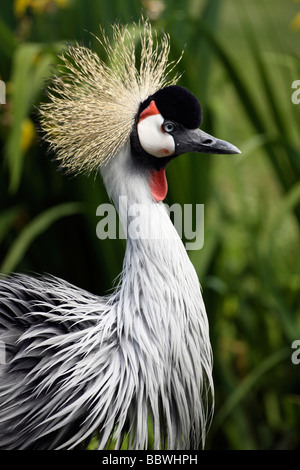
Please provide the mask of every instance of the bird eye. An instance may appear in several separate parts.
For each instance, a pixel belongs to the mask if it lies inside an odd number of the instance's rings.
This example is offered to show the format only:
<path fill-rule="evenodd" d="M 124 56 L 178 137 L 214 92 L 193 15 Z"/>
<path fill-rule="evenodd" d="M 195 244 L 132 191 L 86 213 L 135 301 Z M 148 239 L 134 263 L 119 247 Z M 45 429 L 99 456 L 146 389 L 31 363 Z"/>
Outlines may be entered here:
<path fill-rule="evenodd" d="M 176 127 L 176 126 L 173 122 L 169 121 L 165 121 L 162 125 L 162 128 L 163 132 L 167 133 L 171 133 L 175 131 Z"/>

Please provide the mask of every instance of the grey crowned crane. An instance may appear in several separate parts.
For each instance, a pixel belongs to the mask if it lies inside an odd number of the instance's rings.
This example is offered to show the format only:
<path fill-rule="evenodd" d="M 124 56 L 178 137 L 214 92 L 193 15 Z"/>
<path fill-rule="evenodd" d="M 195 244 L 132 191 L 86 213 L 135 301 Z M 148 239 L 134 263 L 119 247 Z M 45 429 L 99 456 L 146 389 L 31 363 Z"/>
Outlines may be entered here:
<path fill-rule="evenodd" d="M 89 49 L 78 44 L 69 46 L 62 56 L 62 73 L 54 75 L 48 89 L 49 101 L 41 106 L 41 124 L 45 137 L 64 170 L 75 173 L 96 171 L 101 173 L 108 194 L 118 210 L 120 197 L 126 197 L 128 211 L 119 215 L 124 228 L 128 227 L 132 204 L 143 205 L 139 220 L 145 236 L 136 237 L 128 231 L 123 268 L 119 282 L 112 294 L 105 296 L 94 295 L 57 278 L 13 274 L 0 280 L 0 339 L 6 350 L 6 363 L 0 365 L 0 449 L 71 449 L 86 446 L 93 435 L 98 434 L 99 449 L 104 449 L 112 438 L 117 450 L 125 440 L 129 449 L 197 449 L 204 446 L 207 428 L 213 412 L 212 356 L 208 322 L 197 275 L 163 202 L 167 192 L 166 167 L 173 158 L 186 152 L 233 154 L 241 152 L 234 146 L 211 136 L 199 129 L 202 117 L 200 104 L 191 92 L 176 84 L 178 77 L 168 82 L 169 73 L 175 64 L 168 64 L 169 38 L 165 33 L 158 41 L 147 20 L 137 25 L 113 26 L 114 36 L 111 44 L 104 34 L 101 42 L 111 62 L 107 65 Z M 138 66 L 135 52 L 138 38 L 141 45 Z M 148 429 L 149 421 L 152 427 L 150 443 Z"/>

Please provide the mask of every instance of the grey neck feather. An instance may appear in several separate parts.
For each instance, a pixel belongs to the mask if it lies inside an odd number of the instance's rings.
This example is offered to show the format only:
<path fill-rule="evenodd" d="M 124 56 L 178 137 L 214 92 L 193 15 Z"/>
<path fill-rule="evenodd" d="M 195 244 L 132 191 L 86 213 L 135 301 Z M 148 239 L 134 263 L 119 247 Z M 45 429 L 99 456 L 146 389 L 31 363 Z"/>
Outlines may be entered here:
<path fill-rule="evenodd" d="M 133 166 L 129 145 L 102 169 L 102 174 L 110 195 L 118 209 L 122 224 L 127 233 L 127 243 L 122 276 L 113 300 L 117 306 L 117 327 L 121 341 L 123 353 L 128 359 L 128 364 L 136 364 L 136 386 L 140 397 L 146 393 L 153 417 L 155 433 L 155 445 L 159 447 L 161 420 L 161 408 L 168 430 L 168 448 L 186 448 L 200 442 L 204 443 L 209 408 L 206 401 L 209 390 L 213 393 L 212 374 L 212 359 L 207 318 L 200 285 L 194 268 L 174 227 L 164 204 L 153 201 L 148 184 L 148 175 L 142 170 Z M 147 424 L 147 418 L 138 421 L 141 428 Z M 146 436 L 146 429 L 136 435 Z M 139 380 L 139 374 L 143 374 L 143 380 Z M 139 387 L 145 383 L 145 390 Z M 120 206 L 121 195 L 123 207 Z"/>

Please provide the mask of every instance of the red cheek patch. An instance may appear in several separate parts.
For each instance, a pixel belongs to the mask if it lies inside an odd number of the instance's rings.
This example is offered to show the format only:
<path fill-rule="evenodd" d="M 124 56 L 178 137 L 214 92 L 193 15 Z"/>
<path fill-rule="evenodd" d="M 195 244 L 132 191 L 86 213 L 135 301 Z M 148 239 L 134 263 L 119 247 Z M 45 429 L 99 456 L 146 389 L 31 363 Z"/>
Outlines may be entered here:
<path fill-rule="evenodd" d="M 142 111 L 142 112 L 140 115 L 139 122 L 148 117 L 154 115 L 160 114 L 159 110 L 157 108 L 154 100 L 152 100 L 146 109 Z"/>
<path fill-rule="evenodd" d="M 159 171 L 153 170 L 151 170 L 149 180 L 149 184 L 152 196 L 153 197 L 155 201 L 159 202 L 164 200 L 167 194 L 168 188 L 168 186 L 165 171 L 162 167 Z"/>

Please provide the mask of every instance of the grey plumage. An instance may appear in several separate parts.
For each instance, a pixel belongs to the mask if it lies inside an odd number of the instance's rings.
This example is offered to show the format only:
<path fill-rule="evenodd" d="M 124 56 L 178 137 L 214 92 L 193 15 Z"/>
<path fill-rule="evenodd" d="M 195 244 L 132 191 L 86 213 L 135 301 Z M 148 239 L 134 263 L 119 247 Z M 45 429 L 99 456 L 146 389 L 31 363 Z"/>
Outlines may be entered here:
<path fill-rule="evenodd" d="M 104 448 L 112 434 L 116 440 L 116 449 L 121 445 L 125 433 L 129 433 L 129 447 L 136 449 L 148 448 L 147 420 L 151 417 L 154 429 L 154 449 L 165 445 L 171 449 L 197 448 L 204 444 L 206 425 L 211 416 L 208 395 L 213 386 L 211 374 L 212 363 L 207 321 L 197 276 L 163 204 L 153 204 L 150 197 L 142 199 L 151 213 L 151 227 L 156 227 L 159 232 L 150 234 L 150 239 L 138 240 L 128 238 L 123 270 L 119 283 L 112 296 L 98 297 L 55 278 L 36 278 L 20 275 L 1 280 L 0 286 L 1 336 L 8 345 L 8 362 L 2 369 L 0 392 L 0 449 L 72 448 L 89 439 L 95 431 L 99 432 L 100 448 Z M 126 158 L 127 149 L 105 166 L 104 179 L 112 194 L 122 185 L 122 193 L 130 193 L 131 202 L 141 199 L 144 182 L 138 170 L 128 179 L 121 178 L 120 166 L 129 164 Z"/>
<path fill-rule="evenodd" d="M 153 41 L 150 23 L 123 28 L 115 27 L 114 46 L 104 39 L 104 46 L 110 55 L 111 65 L 106 67 L 89 49 L 71 45 L 68 59 L 63 60 L 69 72 L 62 77 L 55 76 L 49 93 L 50 101 L 41 109 L 42 125 L 46 138 L 62 166 L 68 171 L 100 171 L 108 194 L 118 210 L 127 238 L 123 269 L 117 286 L 111 295 L 102 297 L 91 294 L 54 277 L 35 277 L 15 275 L 0 279 L 0 339 L 6 346 L 6 364 L 0 364 L 0 449 L 52 449 L 85 447 L 96 432 L 102 450 L 112 438 L 118 450 L 125 441 L 130 449 L 162 448 L 175 449 L 197 449 L 204 446 L 207 428 L 213 415 L 214 399 L 212 372 L 212 358 L 207 317 L 197 276 L 163 202 L 166 193 L 165 168 L 171 159 L 187 150 L 212 153 L 239 153 L 237 148 L 190 126 L 201 121 L 201 108 L 196 98 L 186 90 L 172 85 L 164 95 L 164 87 L 177 80 L 167 81 L 169 38 L 164 34 L 161 47 Z M 186 112 L 192 112 L 186 128 L 162 115 L 155 103 L 175 94 Z M 139 228 L 135 232 L 130 225 L 132 209 L 140 204 Z M 142 40 L 140 68 L 136 68 L 135 48 L 137 36 Z M 164 107 L 166 114 L 174 112 L 174 99 Z M 153 442 L 149 442 L 148 427 L 149 420 L 153 428 Z M 126 210 L 119 210 L 121 196 L 127 200 Z M 174 113 L 180 118 L 180 110 Z"/>

